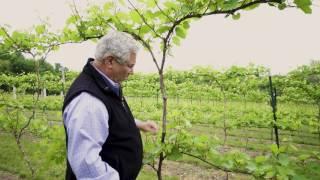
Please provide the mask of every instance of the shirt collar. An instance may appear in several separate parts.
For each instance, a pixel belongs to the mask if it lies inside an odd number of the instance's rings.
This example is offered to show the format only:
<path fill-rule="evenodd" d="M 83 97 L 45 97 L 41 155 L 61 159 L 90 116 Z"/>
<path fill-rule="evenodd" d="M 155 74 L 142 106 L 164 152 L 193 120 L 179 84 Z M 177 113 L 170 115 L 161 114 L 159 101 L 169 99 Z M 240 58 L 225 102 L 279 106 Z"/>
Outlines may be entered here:
<path fill-rule="evenodd" d="M 110 83 L 111 83 L 112 86 L 116 88 L 119 88 L 120 87 L 119 83 L 117 83 L 115 82 L 106 75 L 93 65 L 91 64 L 95 69 L 96 70 L 97 70 L 99 74 L 101 74 L 104 79 L 105 80 L 106 80 Z"/>
<path fill-rule="evenodd" d="M 113 92 L 119 96 L 121 96 L 121 93 L 120 84 L 115 82 L 106 75 L 92 64 L 93 63 L 90 63 L 91 67 L 92 65 L 96 71 L 101 75 L 107 86 L 109 86 Z"/>

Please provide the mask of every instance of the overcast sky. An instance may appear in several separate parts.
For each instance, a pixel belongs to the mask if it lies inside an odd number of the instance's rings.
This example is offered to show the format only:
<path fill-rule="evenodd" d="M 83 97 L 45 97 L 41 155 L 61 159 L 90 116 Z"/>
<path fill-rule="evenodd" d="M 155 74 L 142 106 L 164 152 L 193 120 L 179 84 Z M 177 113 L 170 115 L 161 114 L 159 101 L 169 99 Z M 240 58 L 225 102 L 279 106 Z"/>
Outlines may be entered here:
<path fill-rule="evenodd" d="M 240 20 L 235 21 L 220 15 L 207 17 L 193 23 L 186 38 L 179 47 L 175 47 L 172 52 L 173 56 L 168 58 L 167 67 L 171 66 L 175 69 L 189 69 L 196 65 L 207 66 L 211 66 L 217 69 L 227 68 L 233 65 L 247 66 L 250 62 L 259 65 L 263 65 L 272 69 L 272 74 L 285 73 L 303 64 L 307 64 L 313 59 L 320 60 L 320 1 L 316 0 L 312 15 L 306 15 L 302 11 L 295 9 L 288 9 L 283 11 L 265 6 L 260 7 L 252 11 L 242 12 Z M 38 24 L 41 19 L 48 19 L 54 28 L 58 29 L 63 27 L 65 20 L 71 12 L 68 3 L 72 0 L 0 0 L 1 4 L 0 9 L 0 25 L 7 24 L 11 25 L 13 29 L 24 29 L 29 28 L 34 24 Z M 95 46 L 92 42 L 87 42 L 77 45 L 66 45 L 61 47 L 60 50 L 49 55 L 48 60 L 49 63 L 59 62 L 70 69 L 80 71 L 86 61 L 87 57 L 92 56 L 94 52 Z M 135 70 L 139 72 L 148 72 L 155 71 L 155 66 L 147 52 L 140 51 L 138 56 L 137 63 Z M 86 6 L 88 0 L 74 0 L 81 10 Z M 101 0 L 89 0 L 95 2 L 104 2 Z"/>

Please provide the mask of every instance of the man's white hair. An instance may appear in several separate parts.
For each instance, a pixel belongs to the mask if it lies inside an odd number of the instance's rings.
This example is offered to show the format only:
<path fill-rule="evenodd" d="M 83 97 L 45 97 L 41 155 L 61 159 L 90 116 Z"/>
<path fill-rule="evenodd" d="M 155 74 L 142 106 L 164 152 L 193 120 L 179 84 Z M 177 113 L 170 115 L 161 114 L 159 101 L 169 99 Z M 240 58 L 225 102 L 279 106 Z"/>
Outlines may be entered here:
<path fill-rule="evenodd" d="M 115 57 L 118 62 L 118 63 L 123 64 L 127 61 L 129 60 L 131 52 L 132 53 L 136 53 L 140 49 L 139 48 L 135 40 L 128 34 L 123 32 L 115 31 L 111 31 L 100 39 L 96 47 L 95 55 L 95 59 L 101 62 L 104 58 L 108 56 L 112 56 Z"/>

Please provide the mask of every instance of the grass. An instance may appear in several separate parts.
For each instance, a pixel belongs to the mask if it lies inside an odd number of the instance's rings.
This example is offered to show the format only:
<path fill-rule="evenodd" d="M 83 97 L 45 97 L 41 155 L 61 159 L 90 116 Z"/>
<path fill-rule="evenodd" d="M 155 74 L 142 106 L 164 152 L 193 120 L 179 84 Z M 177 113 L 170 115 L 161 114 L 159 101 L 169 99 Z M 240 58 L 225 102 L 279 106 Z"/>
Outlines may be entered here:
<path fill-rule="evenodd" d="M 25 162 L 23 158 L 22 154 L 19 150 L 14 138 L 11 134 L 5 133 L 0 133 L 0 142 L 2 142 L 0 146 L 0 170 L 5 171 L 18 176 L 19 178 L 24 179 L 64 179 L 64 162 L 56 162 L 53 160 L 51 161 L 48 157 L 46 153 L 47 150 L 41 147 L 39 139 L 32 137 L 29 135 L 25 135 L 22 139 L 22 145 L 26 153 L 29 160 L 30 160 L 33 167 L 36 171 L 35 176 L 32 178 L 31 172 Z"/>
<path fill-rule="evenodd" d="M 1 147 L 0 148 L 0 170 L 8 172 L 12 174 L 16 174 L 17 175 L 21 178 L 26 178 L 31 176 L 26 165 L 24 163 L 23 158 L 21 153 L 18 149 L 14 139 L 12 135 L 5 133 L 1 133 L 0 136 Z M 30 147 L 31 142 L 29 145 L 24 142 L 26 141 L 23 141 L 23 145 L 26 145 L 26 149 L 30 149 Z"/>
<path fill-rule="evenodd" d="M 31 177 L 31 174 L 23 160 L 23 157 L 17 146 L 17 145 L 12 135 L 8 133 L 0 132 L 0 180 L 1 178 L 5 179 L 10 177 L 16 179 L 40 179 L 38 180 L 46 179 L 59 180 L 64 179 L 65 167 L 64 162 L 55 163 L 54 160 L 47 159 L 45 150 L 42 150 L 38 140 L 33 138 L 29 136 L 25 136 L 22 141 L 22 143 L 34 166 L 37 172 L 34 178 Z M 143 168 L 138 177 L 137 180 L 150 180 L 157 179 L 156 173 L 145 168 Z M 176 180 L 179 178 L 172 176 L 164 176 L 163 178 L 167 180 Z"/>
<path fill-rule="evenodd" d="M 142 169 L 138 177 L 137 176 L 137 180 L 156 180 L 157 178 L 156 173 L 145 169 Z M 178 180 L 178 177 L 172 176 L 163 176 L 162 178 L 166 180 Z"/>

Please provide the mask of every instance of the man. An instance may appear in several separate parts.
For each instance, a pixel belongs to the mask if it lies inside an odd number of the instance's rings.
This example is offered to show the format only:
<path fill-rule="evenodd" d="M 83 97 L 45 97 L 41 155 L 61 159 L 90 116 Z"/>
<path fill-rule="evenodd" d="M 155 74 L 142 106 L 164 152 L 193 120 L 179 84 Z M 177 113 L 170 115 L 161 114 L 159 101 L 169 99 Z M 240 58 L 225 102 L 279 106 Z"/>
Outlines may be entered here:
<path fill-rule="evenodd" d="M 80 74 L 72 84 L 64 100 L 63 111 L 64 124 L 66 132 L 67 150 L 67 168 L 66 179 L 93 179 L 98 180 L 135 179 L 140 171 L 142 164 L 142 143 L 139 129 L 144 131 L 156 133 L 158 129 L 157 125 L 153 122 L 149 121 L 145 122 L 135 120 L 122 94 L 121 87 L 121 82 L 127 79 L 129 75 L 133 73 L 138 47 L 132 37 L 122 32 L 111 32 L 100 39 L 97 45 L 95 55 L 95 60 L 90 58 Z"/>

